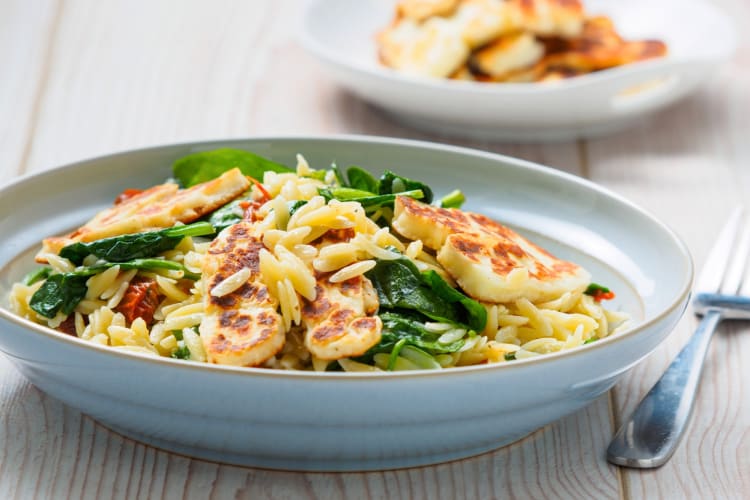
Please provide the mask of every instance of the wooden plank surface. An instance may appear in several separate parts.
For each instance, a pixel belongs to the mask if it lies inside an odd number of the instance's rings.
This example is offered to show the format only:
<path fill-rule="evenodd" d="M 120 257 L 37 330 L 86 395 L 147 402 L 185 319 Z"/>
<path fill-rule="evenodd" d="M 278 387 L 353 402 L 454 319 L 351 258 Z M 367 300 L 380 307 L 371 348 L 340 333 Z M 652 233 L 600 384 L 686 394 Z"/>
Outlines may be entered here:
<path fill-rule="evenodd" d="M 738 203 L 746 202 L 750 186 L 750 149 L 745 132 L 750 129 L 750 94 L 750 36 L 741 32 L 741 46 L 734 58 L 706 87 L 674 107 L 653 117 L 641 127 L 613 137 L 587 143 L 587 159 L 592 180 L 607 185 L 650 211 L 672 227 L 685 241 L 692 253 L 698 273 L 723 220 Z M 688 436 L 668 463 L 656 471 L 623 471 L 625 491 L 630 498 L 659 497 L 663 498 L 718 499 L 747 498 L 750 492 L 750 365 L 742 361 L 750 352 L 750 332 L 744 323 L 725 323 L 714 337 L 705 367 Z M 697 326 L 697 320 L 689 313 L 669 339 L 651 355 L 648 361 L 637 366 L 612 391 L 617 424 L 630 413 L 671 362 Z M 736 19 L 750 19 L 750 4 L 730 0 L 717 2 Z"/>
<path fill-rule="evenodd" d="M 0 64 L 7 70 L 0 82 L 0 116 L 15 116 L 15 125 L 0 123 L 0 171 L 7 177 L 113 151 L 168 142 L 255 135 L 361 133 L 454 143 L 524 158 L 591 178 L 634 200 L 671 225 L 686 241 L 701 265 L 716 227 L 712 222 L 748 193 L 750 152 L 747 140 L 750 58 L 747 39 L 735 60 L 712 84 L 678 106 L 648 119 L 641 127 L 610 138 L 548 145 L 524 145 L 462 140 L 423 133 L 401 125 L 335 85 L 295 41 L 295 18 L 302 4 L 297 1 L 183 1 L 177 16 L 172 2 L 67 0 L 31 3 L 16 0 L 0 3 Z M 374 473 L 314 474 L 269 471 L 215 464 L 167 453 L 119 436 L 26 383 L 5 358 L 0 358 L 0 498 L 445 498 L 739 498 L 750 495 L 750 366 L 740 358 L 750 352 L 750 336 L 742 324 L 724 327 L 714 342 L 690 433 L 672 462 L 655 472 L 625 471 L 605 463 L 604 450 L 616 426 L 656 379 L 695 326 L 689 315 L 663 346 L 630 373 L 616 389 L 587 408 L 545 428 L 514 445 L 474 458 L 431 467 Z M 736 15 L 748 18 L 747 7 L 739 0 L 720 2 Z"/>

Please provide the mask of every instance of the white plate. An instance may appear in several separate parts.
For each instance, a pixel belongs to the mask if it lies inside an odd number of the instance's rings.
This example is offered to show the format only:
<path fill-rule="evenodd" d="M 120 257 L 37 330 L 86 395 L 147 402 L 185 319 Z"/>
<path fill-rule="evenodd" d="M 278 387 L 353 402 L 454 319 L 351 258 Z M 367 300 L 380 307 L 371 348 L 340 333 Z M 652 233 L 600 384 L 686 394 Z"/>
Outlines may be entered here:
<path fill-rule="evenodd" d="M 389 23 L 394 12 L 392 0 L 312 0 L 305 11 L 301 32 L 302 45 L 321 62 L 333 78 L 356 94 L 417 127 L 458 135 L 492 139 L 508 139 L 525 141 L 566 139 L 607 134 L 633 123 L 645 113 L 662 108 L 680 99 L 716 73 L 718 66 L 732 54 L 736 45 L 736 38 L 731 19 L 705 0 L 590 0 L 585 2 L 586 12 L 611 16 L 620 34 L 629 39 L 659 38 L 668 44 L 669 55 L 664 58 L 624 66 L 554 83 L 500 84 L 455 81 L 407 76 L 380 65 L 377 59 L 374 35 Z"/>
<path fill-rule="evenodd" d="M 370 470 L 422 465 L 474 455 L 512 442 L 547 424 L 588 404 L 614 384 L 624 372 L 653 350 L 669 333 L 686 306 L 692 277 L 692 262 L 684 245 L 664 225 L 623 199 L 585 180 L 528 162 L 472 150 L 420 142 L 360 137 L 266 138 L 166 146 L 123 153 L 81 162 L 23 179 L 0 189 L 0 215 L 0 230 L 5 242 L 0 247 L 0 349 L 35 386 L 122 434 L 159 447 L 201 458 L 244 465 L 297 470 Z M 247 149 L 290 165 L 299 151 L 314 165 L 326 168 L 333 159 L 341 166 L 356 164 L 376 172 L 389 168 L 416 179 L 428 180 L 439 195 L 460 186 L 468 196 L 467 207 L 511 224 L 555 254 L 582 264 L 595 278 L 618 292 L 614 305 L 631 313 L 637 321 L 631 330 L 570 351 L 510 363 L 405 373 L 314 373 L 226 367 L 132 354 L 100 346 L 37 325 L 13 315 L 6 307 L 10 287 L 30 269 L 41 238 L 77 226 L 104 207 L 125 187 L 143 188 L 164 181 L 174 159 L 196 151 L 228 146 Z"/>

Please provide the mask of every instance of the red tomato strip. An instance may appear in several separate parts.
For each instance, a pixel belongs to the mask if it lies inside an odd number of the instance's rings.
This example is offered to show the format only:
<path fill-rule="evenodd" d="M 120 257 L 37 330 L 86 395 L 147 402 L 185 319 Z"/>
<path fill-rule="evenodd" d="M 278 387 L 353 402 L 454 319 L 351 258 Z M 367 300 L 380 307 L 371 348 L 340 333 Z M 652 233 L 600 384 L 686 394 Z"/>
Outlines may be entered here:
<path fill-rule="evenodd" d="M 128 324 L 131 324 L 136 318 L 140 317 L 150 326 L 153 322 L 153 315 L 160 302 L 160 296 L 157 283 L 155 279 L 151 278 L 136 276 L 130 283 L 122 299 L 116 308 L 116 311 L 122 313 L 125 317 Z"/>
<path fill-rule="evenodd" d="M 615 293 L 610 291 L 608 292 L 601 291 L 597 291 L 593 296 L 593 299 L 597 302 L 599 302 L 603 300 L 610 300 L 615 298 Z"/>
<path fill-rule="evenodd" d="M 143 190 L 139 189 L 126 189 L 114 199 L 114 204 L 116 205 L 120 204 L 134 197 L 143 192 Z"/>

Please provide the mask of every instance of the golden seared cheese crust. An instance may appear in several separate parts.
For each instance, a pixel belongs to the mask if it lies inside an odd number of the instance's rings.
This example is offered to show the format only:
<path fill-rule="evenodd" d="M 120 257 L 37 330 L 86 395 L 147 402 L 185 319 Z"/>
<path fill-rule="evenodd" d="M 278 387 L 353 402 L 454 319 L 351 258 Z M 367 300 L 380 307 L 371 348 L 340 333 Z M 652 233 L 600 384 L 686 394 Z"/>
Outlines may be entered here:
<path fill-rule="evenodd" d="M 170 183 L 154 186 L 99 213 L 82 227 L 63 237 L 54 237 L 43 240 L 43 247 L 36 260 L 45 262 L 44 253 L 58 253 L 65 246 L 75 242 L 89 242 L 124 234 L 171 227 L 178 222 L 189 223 L 213 211 L 239 196 L 249 188 L 250 183 L 239 169 L 233 169 L 212 180 L 186 189 L 180 189 L 176 184 Z"/>
<path fill-rule="evenodd" d="M 362 355 L 381 340 L 382 320 L 376 315 L 379 305 L 378 298 L 370 280 L 363 276 L 358 276 L 339 283 L 329 283 L 327 274 L 318 277 L 315 300 L 306 302 L 302 309 L 302 322 L 306 329 L 305 344 L 309 351 L 316 357 L 323 360 L 333 360 Z"/>
<path fill-rule="evenodd" d="M 476 71 L 495 78 L 501 78 L 514 71 L 533 66 L 544 54 L 544 45 L 531 34 L 526 32 L 520 32 L 501 37 L 474 53 L 470 60 L 470 66 Z"/>
<path fill-rule="evenodd" d="M 471 49 L 475 49 L 486 44 L 497 37 L 514 32 L 520 29 L 519 25 L 520 19 L 520 11 L 511 4 L 503 0 L 463 0 L 450 21 L 458 27 L 465 41 Z"/>
<path fill-rule="evenodd" d="M 515 9 L 519 27 L 538 35 L 549 36 L 574 37 L 581 33 L 584 21 L 585 15 L 582 3 L 578 0 L 508 0 L 509 8 Z"/>
<path fill-rule="evenodd" d="M 452 14 L 461 1 L 459 0 L 400 0 L 397 6 L 397 16 L 412 19 L 419 22 L 434 16 L 446 16 Z"/>
<path fill-rule="evenodd" d="M 468 57 L 470 51 L 457 26 L 441 17 L 433 17 L 422 23 L 406 18 L 398 19 L 389 27 L 378 34 L 380 60 L 387 66 L 413 75 L 437 77 L 447 77 L 457 69 Z"/>
<path fill-rule="evenodd" d="M 284 346 L 285 336 L 281 316 L 276 312 L 278 303 L 260 279 L 259 264 L 259 253 L 264 246 L 259 236 L 255 234 L 254 223 L 240 222 L 224 230 L 211 244 L 204 258 L 202 271 L 203 275 L 205 314 L 199 328 L 201 338 L 209 363 L 238 366 L 258 366 L 273 356 Z M 230 293 L 222 296 L 212 296 L 212 290 L 226 279 L 245 268 L 250 271 L 246 282 Z"/>
<path fill-rule="evenodd" d="M 408 197 L 397 197 L 392 226 L 400 233 L 410 239 L 421 239 L 424 245 L 437 251 L 437 259 L 467 294 L 478 300 L 494 303 L 502 303 L 524 298 L 537 303 L 554 299 L 567 292 L 582 292 L 590 282 L 590 276 L 587 271 L 573 263 L 559 259 L 512 230 L 482 215 L 455 209 L 446 209 L 430 206 Z"/>
<path fill-rule="evenodd" d="M 662 41 L 648 40 L 630 42 L 625 40 L 618 34 L 612 21 L 606 17 L 594 17 L 586 20 L 581 34 L 578 38 L 571 40 L 560 51 L 550 50 L 542 62 L 546 67 L 557 68 L 571 68 L 584 71 L 591 71 L 603 69 L 666 55 L 667 47 Z"/>

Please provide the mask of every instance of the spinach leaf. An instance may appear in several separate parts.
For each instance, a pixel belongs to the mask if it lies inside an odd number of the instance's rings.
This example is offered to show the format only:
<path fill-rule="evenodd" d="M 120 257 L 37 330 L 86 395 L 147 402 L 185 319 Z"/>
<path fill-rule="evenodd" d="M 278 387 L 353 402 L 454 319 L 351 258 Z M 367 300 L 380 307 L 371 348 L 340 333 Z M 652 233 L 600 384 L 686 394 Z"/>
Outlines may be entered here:
<path fill-rule="evenodd" d="M 86 282 L 89 276 L 83 276 L 72 273 L 67 273 L 63 274 L 57 274 L 50 276 L 32 296 L 29 303 L 32 310 L 45 317 L 53 319 L 60 310 L 66 315 L 70 314 L 84 297 L 87 291 Z"/>
<path fill-rule="evenodd" d="M 242 202 L 246 202 L 247 200 L 243 198 L 234 200 L 221 207 L 215 211 L 209 216 L 208 221 L 212 226 L 217 234 L 224 229 L 241 221 L 244 215 L 244 211 L 240 205 Z"/>
<path fill-rule="evenodd" d="M 461 190 L 456 189 L 450 193 L 441 198 L 440 203 L 441 208 L 460 208 L 465 201 L 465 197 Z"/>
<path fill-rule="evenodd" d="M 116 265 L 120 266 L 120 270 L 130 270 L 135 269 L 147 271 L 171 270 L 176 271 L 182 271 L 184 279 L 196 280 L 200 279 L 200 275 L 189 271 L 184 265 L 178 262 L 161 259 L 137 259 L 127 262 L 116 263 L 106 262 L 79 269 L 72 273 L 75 274 L 89 276 L 99 273 Z"/>
<path fill-rule="evenodd" d="M 357 189 L 375 194 L 379 193 L 379 183 L 369 172 L 359 167 L 352 166 L 347 169 L 348 186 L 352 188 Z"/>
<path fill-rule="evenodd" d="M 413 191 L 418 190 L 422 191 L 423 195 L 421 199 L 424 203 L 432 203 L 433 197 L 433 192 L 426 184 L 398 175 L 391 171 L 385 171 L 381 177 L 378 184 L 378 194 L 402 194 L 408 191 Z"/>
<path fill-rule="evenodd" d="M 189 225 L 177 226 L 162 230 L 128 234 L 98 240 L 88 243 L 78 242 L 63 248 L 60 252 L 60 256 L 66 258 L 75 264 L 80 265 L 89 254 L 111 262 L 123 262 L 135 259 L 152 257 L 164 251 L 175 248 L 185 236 L 201 236 L 215 233 L 213 226 L 207 222 L 198 222 Z"/>
<path fill-rule="evenodd" d="M 210 151 L 195 153 L 176 160 L 173 165 L 173 173 L 183 187 L 188 187 L 211 180 L 236 167 L 240 169 L 242 173 L 258 180 L 262 180 L 264 172 L 268 171 L 281 172 L 293 172 L 293 170 L 281 164 L 277 163 L 248 151 L 230 148 L 223 148 Z"/>
<path fill-rule="evenodd" d="M 406 339 L 406 343 L 426 350 L 432 353 L 449 353 L 456 352 L 464 346 L 465 340 L 461 339 L 445 344 L 438 342 L 441 334 L 430 331 L 426 329 L 423 321 L 402 314 L 385 312 L 380 315 L 383 325 L 381 342 L 373 348 L 378 352 L 388 352 L 395 343 L 402 339 Z"/>
<path fill-rule="evenodd" d="M 191 354 L 189 348 L 185 345 L 183 341 L 178 341 L 178 347 L 171 355 L 172 358 L 181 359 L 190 359 Z"/>
<path fill-rule="evenodd" d="M 165 270 L 183 271 L 185 278 L 195 280 L 199 279 L 200 275 L 190 272 L 181 263 L 160 259 L 136 259 L 129 262 L 118 263 L 106 262 L 87 267 L 80 268 L 70 273 L 52 274 L 32 296 L 29 303 L 32 310 L 45 317 L 52 318 L 60 311 L 67 315 L 71 313 L 84 297 L 87 291 L 86 281 L 89 277 L 102 272 L 116 265 L 122 270 L 129 270 L 134 269 L 150 271 Z"/>
<path fill-rule="evenodd" d="M 595 296 L 602 293 L 606 294 L 611 293 L 610 289 L 602 285 L 595 283 L 591 283 L 584 292 L 585 294 Z"/>
<path fill-rule="evenodd" d="M 482 305 L 453 288 L 434 272 L 420 273 L 413 262 L 406 258 L 390 260 L 378 260 L 375 267 L 366 273 L 378 293 L 381 309 L 394 311 L 405 310 L 416 311 L 435 321 L 465 325 L 476 331 L 482 331 L 486 323 L 486 311 Z"/>
<path fill-rule="evenodd" d="M 305 200 L 295 200 L 294 201 L 290 201 L 287 206 L 288 206 L 289 213 L 290 217 L 292 215 L 303 206 L 308 202 Z"/>
<path fill-rule="evenodd" d="M 422 273 L 423 280 L 440 296 L 452 303 L 462 305 L 466 312 L 465 322 L 473 331 L 481 332 L 484 328 L 486 324 L 486 309 L 478 302 L 470 298 L 449 285 L 438 273 L 433 270 L 429 270 Z"/>
<path fill-rule="evenodd" d="M 28 273 L 23 277 L 22 282 L 23 284 L 28 286 L 33 284 L 48 277 L 52 274 L 52 269 L 49 267 L 43 266 L 45 267 L 40 267 Z"/>
<path fill-rule="evenodd" d="M 366 211 L 373 211 L 378 208 L 386 206 L 392 208 L 395 200 L 397 196 L 408 196 L 416 199 L 420 199 L 424 197 L 424 193 L 420 190 L 408 191 L 395 194 L 377 195 L 356 189 L 345 187 L 335 187 L 333 188 L 323 188 L 319 189 L 319 194 L 323 196 L 327 201 L 334 199 L 341 201 L 354 201 L 358 202 L 364 207 Z"/>
<path fill-rule="evenodd" d="M 372 364 L 375 355 L 381 353 L 389 353 L 389 367 L 396 363 L 396 358 L 403 352 L 404 347 L 409 346 L 420 349 L 427 356 L 457 352 L 464 346 L 465 342 L 464 338 L 448 343 L 437 342 L 441 334 L 427 330 L 425 326 L 425 317 L 417 313 L 405 311 L 401 313 L 385 312 L 379 315 L 383 323 L 381 341 L 356 360 L 366 364 Z"/>

